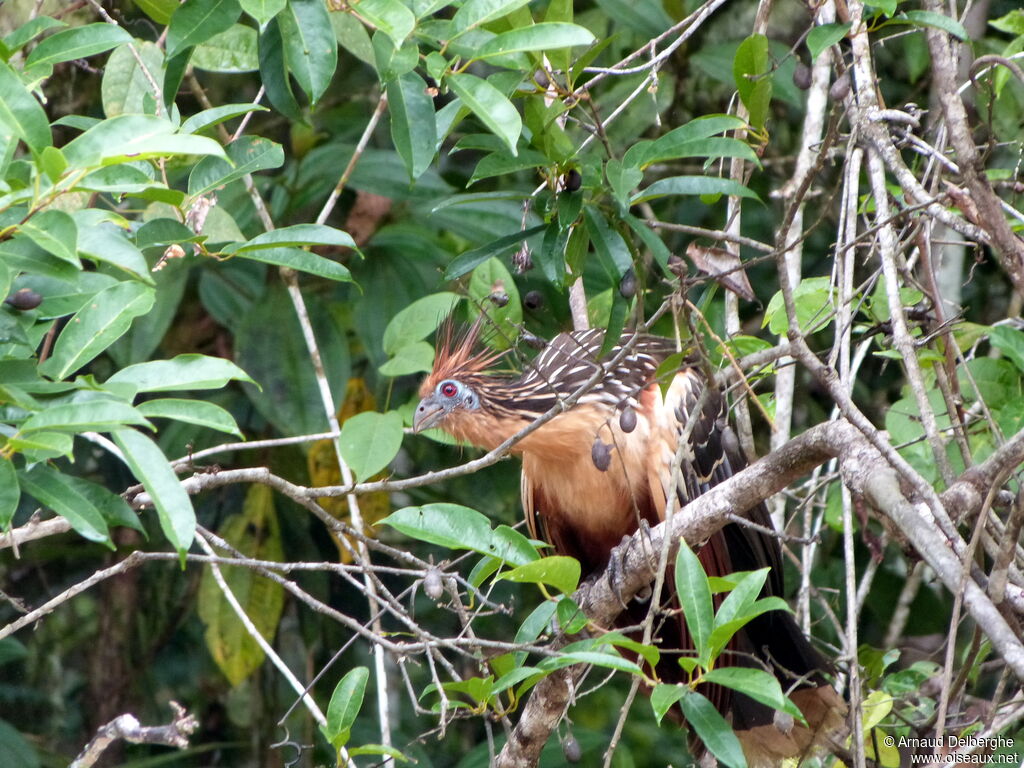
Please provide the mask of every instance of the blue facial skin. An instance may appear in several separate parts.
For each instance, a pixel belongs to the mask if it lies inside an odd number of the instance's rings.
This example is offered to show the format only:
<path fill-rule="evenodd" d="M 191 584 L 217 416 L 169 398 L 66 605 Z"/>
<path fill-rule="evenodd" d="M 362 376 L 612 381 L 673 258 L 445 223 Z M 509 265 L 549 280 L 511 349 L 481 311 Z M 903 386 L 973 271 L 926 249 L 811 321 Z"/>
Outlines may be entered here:
<path fill-rule="evenodd" d="M 479 409 L 479 400 L 476 394 L 467 386 L 455 380 L 449 379 L 440 382 L 432 393 L 421 400 L 417 407 L 414 419 L 413 428 L 414 432 L 418 432 L 437 426 L 456 408 L 461 407 L 471 410 Z"/>

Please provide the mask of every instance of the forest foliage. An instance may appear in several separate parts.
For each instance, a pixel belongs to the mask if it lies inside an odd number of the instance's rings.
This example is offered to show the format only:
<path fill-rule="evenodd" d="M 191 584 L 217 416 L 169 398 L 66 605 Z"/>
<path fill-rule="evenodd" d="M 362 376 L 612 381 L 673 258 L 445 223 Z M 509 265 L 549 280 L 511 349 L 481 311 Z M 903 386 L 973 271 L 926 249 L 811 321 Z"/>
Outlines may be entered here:
<path fill-rule="evenodd" d="M 1006 736 L 998 754 L 1017 754 L 1024 708 L 1024 551 L 1017 545 L 1024 511 L 1016 478 L 1024 426 L 1024 215 L 1020 211 L 1024 78 L 1024 12 L 1007 0 L 952 7 L 928 0 L 798 4 L 679 0 L 83 0 L 7 0 L 0 11 L 0 319 L 0 749 L 8 766 L 67 765 L 104 725 L 123 713 L 168 729 L 106 749 L 110 765 L 491 765 L 541 682 L 571 665 L 591 665 L 541 765 L 683 766 L 689 758 L 674 706 L 724 766 L 746 765 L 729 725 L 694 688 L 701 681 L 734 687 L 796 718 L 800 715 L 770 674 L 714 666 L 719 653 L 744 620 L 782 603 L 759 595 L 765 571 L 708 580 L 686 545 L 673 569 L 696 646 L 690 687 L 665 686 L 652 677 L 658 649 L 618 632 L 588 634 L 576 561 L 548 555 L 522 532 L 517 462 L 409 431 L 420 379 L 434 361 L 434 334 L 443 318 L 483 319 L 512 369 L 532 359 L 538 340 L 585 323 L 617 335 L 634 326 L 691 343 L 727 384 L 743 447 L 761 457 L 818 423 L 849 421 L 899 475 L 905 498 L 930 510 L 956 568 L 872 493 L 853 492 L 842 450 L 769 501 L 789 554 L 786 578 L 797 617 L 836 662 L 837 681 L 858 716 L 840 752 L 819 764 L 900 765 L 889 737 Z M 953 491 L 984 477 L 983 503 L 958 509 Z"/>

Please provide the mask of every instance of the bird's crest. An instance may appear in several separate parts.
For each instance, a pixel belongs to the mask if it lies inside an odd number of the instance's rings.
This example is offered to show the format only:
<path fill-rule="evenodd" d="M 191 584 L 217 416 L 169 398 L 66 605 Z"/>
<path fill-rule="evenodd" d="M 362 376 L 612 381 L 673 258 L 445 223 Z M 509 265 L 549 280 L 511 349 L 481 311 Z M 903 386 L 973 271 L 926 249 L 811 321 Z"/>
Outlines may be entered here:
<path fill-rule="evenodd" d="M 435 388 L 438 383 L 449 378 L 461 379 L 482 374 L 491 366 L 503 357 L 505 352 L 487 348 L 479 348 L 483 328 L 484 316 L 480 315 L 467 329 L 459 333 L 451 315 L 441 324 L 437 336 L 435 357 L 432 370 L 423 383 L 420 390 L 421 396 L 425 396 Z"/>

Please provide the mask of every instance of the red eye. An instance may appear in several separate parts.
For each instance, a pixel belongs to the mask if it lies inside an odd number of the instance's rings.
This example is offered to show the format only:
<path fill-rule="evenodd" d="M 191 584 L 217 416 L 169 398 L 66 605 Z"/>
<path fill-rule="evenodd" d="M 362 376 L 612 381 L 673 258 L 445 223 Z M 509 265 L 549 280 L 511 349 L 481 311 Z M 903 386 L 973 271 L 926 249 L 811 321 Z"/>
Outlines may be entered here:
<path fill-rule="evenodd" d="M 441 385 L 440 390 L 441 394 L 446 397 L 451 398 L 455 396 L 458 391 L 457 387 L 454 383 L 450 382 L 446 382 Z"/>

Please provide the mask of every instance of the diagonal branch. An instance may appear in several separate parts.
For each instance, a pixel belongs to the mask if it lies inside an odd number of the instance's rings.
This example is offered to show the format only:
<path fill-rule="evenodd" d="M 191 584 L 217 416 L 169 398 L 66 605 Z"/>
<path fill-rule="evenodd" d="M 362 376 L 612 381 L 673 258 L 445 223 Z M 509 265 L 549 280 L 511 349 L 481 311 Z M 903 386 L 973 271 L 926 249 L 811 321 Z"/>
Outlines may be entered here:
<path fill-rule="evenodd" d="M 861 496 L 902 531 L 951 592 L 963 591 L 963 604 L 1020 681 L 1024 681 L 1024 644 L 974 578 L 961 585 L 963 564 L 944 535 L 935 529 L 926 506 L 907 497 L 889 461 L 849 422 L 839 421 L 819 424 L 688 504 L 671 519 L 643 534 L 637 532 L 623 551 L 615 592 L 605 574 L 583 585 L 573 597 L 595 626 L 609 626 L 622 609 L 620 597 L 626 602 L 654 580 L 661 547 L 667 536 L 671 548 L 680 537 L 692 544 L 701 543 L 726 524 L 734 510 L 752 508 L 822 463 L 837 457 L 844 481 L 853 493 Z M 496 762 L 497 768 L 529 768 L 537 764 L 540 752 L 566 711 L 583 668 L 579 666 L 562 669 L 537 683 L 509 740 Z M 986 494 L 1004 478 L 1008 468 L 1024 462 L 1024 430 L 995 452 L 987 461 L 962 475 L 940 498 L 941 503 L 968 511 L 980 509 Z"/>

